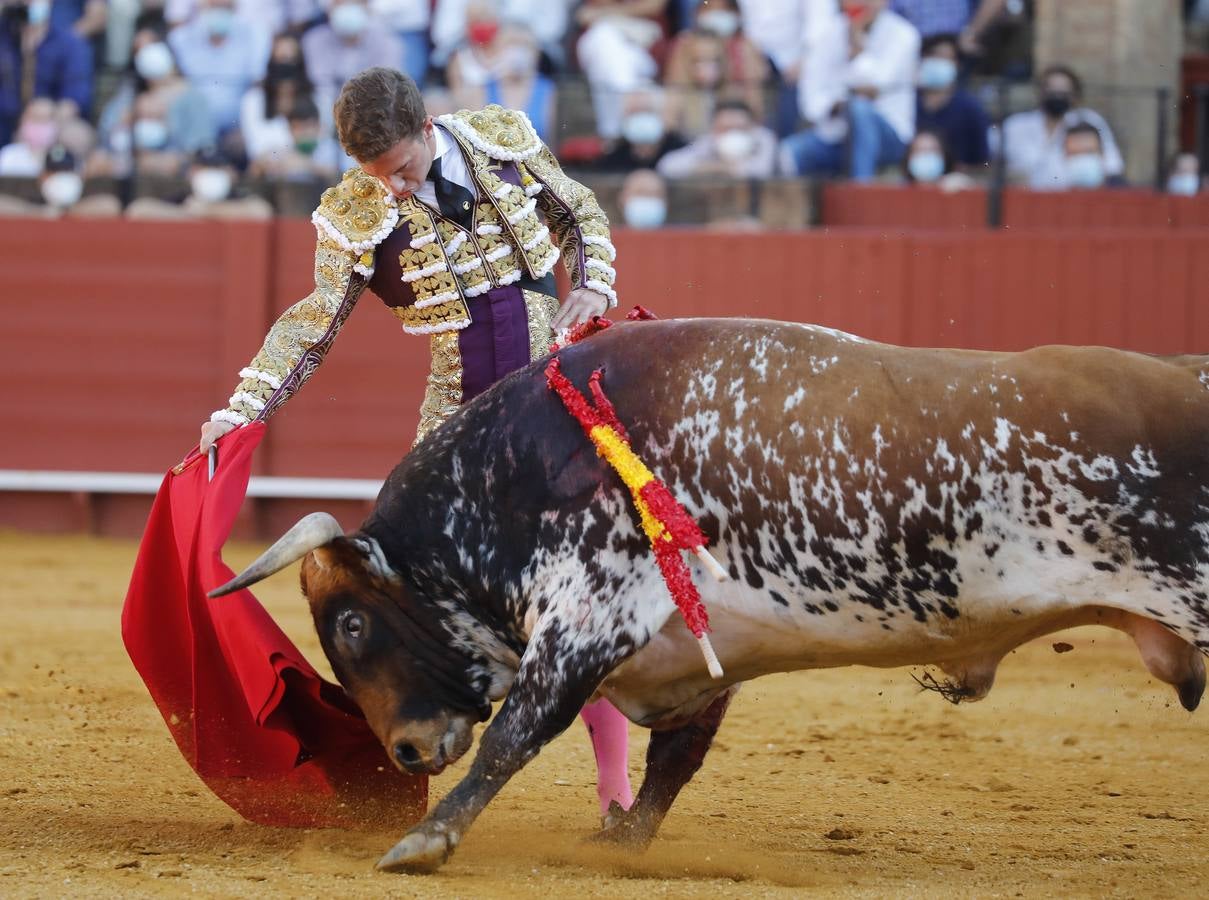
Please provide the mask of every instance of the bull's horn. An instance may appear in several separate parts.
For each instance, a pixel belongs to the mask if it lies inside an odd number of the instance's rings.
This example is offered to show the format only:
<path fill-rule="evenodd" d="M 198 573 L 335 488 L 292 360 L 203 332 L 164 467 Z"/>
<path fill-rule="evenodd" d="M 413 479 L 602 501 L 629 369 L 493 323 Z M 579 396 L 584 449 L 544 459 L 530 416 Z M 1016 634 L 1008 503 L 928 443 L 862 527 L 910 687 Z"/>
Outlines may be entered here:
<path fill-rule="evenodd" d="M 343 535 L 344 531 L 334 517 L 324 511 L 306 515 L 239 575 L 227 583 L 209 592 L 207 596 L 213 598 L 225 595 L 257 583 L 302 558 L 308 553 Z"/>

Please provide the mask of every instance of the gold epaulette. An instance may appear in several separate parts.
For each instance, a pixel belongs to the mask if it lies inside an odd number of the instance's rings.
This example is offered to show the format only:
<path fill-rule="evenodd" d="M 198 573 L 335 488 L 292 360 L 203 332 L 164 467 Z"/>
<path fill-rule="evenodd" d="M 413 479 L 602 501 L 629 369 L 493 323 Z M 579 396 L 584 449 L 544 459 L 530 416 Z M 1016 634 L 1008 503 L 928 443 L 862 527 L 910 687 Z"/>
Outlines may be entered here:
<path fill-rule="evenodd" d="M 505 108 L 497 104 L 491 104 L 478 111 L 464 110 L 440 116 L 436 121 L 448 128 L 475 148 L 495 159 L 507 161 L 519 161 L 529 159 L 540 152 L 543 145 L 527 115 L 522 111 Z"/>
<path fill-rule="evenodd" d="M 312 215 L 312 220 L 318 229 L 346 250 L 360 254 L 372 250 L 388 236 L 396 226 L 399 214 L 394 198 L 386 192 L 379 181 L 358 168 L 347 170 L 340 183 L 324 191 L 319 206 Z"/>

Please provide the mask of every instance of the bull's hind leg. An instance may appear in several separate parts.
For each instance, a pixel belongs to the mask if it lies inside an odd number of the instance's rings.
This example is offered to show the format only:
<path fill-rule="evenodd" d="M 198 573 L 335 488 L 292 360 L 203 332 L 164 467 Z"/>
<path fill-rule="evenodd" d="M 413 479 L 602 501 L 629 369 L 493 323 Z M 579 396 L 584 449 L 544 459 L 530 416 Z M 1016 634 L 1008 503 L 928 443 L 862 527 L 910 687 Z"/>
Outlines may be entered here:
<path fill-rule="evenodd" d="M 610 826 L 595 836 L 595 839 L 645 847 L 652 840 L 679 793 L 699 769 L 711 745 L 737 687 L 732 687 L 720 694 L 701 712 L 686 723 L 670 729 L 652 731 L 648 747 L 646 773 L 637 797 L 628 811 L 613 810 Z"/>

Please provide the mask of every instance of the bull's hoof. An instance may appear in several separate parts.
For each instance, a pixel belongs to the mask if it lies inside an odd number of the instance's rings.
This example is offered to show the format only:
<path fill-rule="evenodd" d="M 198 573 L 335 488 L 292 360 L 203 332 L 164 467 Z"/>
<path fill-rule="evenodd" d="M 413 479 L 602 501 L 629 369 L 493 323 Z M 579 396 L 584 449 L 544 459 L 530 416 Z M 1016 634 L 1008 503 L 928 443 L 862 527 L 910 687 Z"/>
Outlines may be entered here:
<path fill-rule="evenodd" d="M 591 843 L 609 844 L 637 849 L 645 849 L 653 839 L 656 830 L 645 817 L 635 813 L 633 809 L 627 811 L 614 801 L 603 820 L 601 830 L 587 838 Z"/>
<path fill-rule="evenodd" d="M 383 872 L 421 874 L 436 872 L 452 854 L 458 843 L 458 835 L 454 832 L 447 832 L 443 828 L 421 825 L 409 833 L 400 841 L 377 863 L 376 868 Z"/>

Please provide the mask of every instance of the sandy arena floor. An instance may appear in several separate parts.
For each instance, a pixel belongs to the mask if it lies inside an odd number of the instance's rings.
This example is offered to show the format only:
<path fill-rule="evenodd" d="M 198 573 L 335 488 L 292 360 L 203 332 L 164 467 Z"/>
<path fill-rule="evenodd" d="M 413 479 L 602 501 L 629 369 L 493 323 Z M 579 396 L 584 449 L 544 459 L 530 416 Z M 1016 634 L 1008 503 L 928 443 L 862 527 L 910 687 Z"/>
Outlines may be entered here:
<path fill-rule="evenodd" d="M 750 685 L 739 695 L 701 774 L 684 792 L 652 849 L 642 856 L 589 849 L 579 842 L 597 822 L 590 747 L 580 727 L 562 736 L 502 792 L 440 875 L 424 877 L 380 875 L 371 866 L 399 835 L 277 830 L 246 824 L 208 793 L 184 764 L 120 644 L 118 616 L 136 546 L 131 542 L 20 536 L 0 533 L 0 705 L 0 897 L 173 894 L 282 896 L 564 897 L 736 896 L 1195 896 L 1209 884 L 1209 705 L 1198 714 L 1184 713 L 1171 690 L 1148 677 L 1128 640 L 1107 630 L 1081 630 L 1032 644 L 1006 660 L 988 700 L 959 709 L 919 690 L 906 671 L 835 670 L 774 677 Z M 291 569 L 260 588 L 257 594 L 315 662 L 320 654 Z M 450 789 L 465 762 L 432 783 L 434 796 Z M 237 568 L 258 549 L 242 545 L 227 554 Z M 632 729 L 632 758 L 641 761 L 646 734 Z M 1067 640 L 1075 649 L 1059 656 L 1050 645 Z"/>

